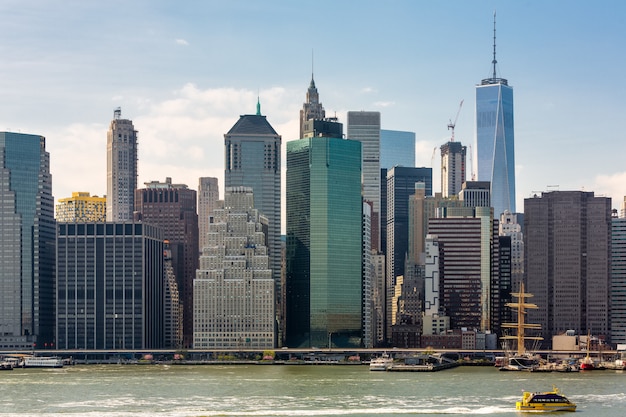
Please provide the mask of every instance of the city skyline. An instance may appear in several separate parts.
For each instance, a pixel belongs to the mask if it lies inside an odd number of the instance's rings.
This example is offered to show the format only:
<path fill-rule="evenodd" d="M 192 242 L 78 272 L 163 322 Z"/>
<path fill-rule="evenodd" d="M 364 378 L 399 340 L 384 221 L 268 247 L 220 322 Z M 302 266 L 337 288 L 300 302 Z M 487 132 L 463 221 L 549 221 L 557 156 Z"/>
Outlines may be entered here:
<path fill-rule="evenodd" d="M 618 53 L 626 35 L 619 19 L 626 5 L 610 0 L 597 7 L 583 2 L 554 2 L 547 4 L 521 4 L 493 1 L 481 8 L 469 2 L 453 1 L 445 4 L 399 1 L 390 6 L 369 1 L 360 6 L 319 2 L 320 10 L 330 10 L 345 31 L 322 31 L 309 46 L 293 35 L 299 32 L 303 6 L 275 2 L 224 4 L 214 2 L 181 6 L 169 1 L 95 4 L 70 3 L 72 14 L 41 1 L 7 1 L 0 8 L 7 20 L 2 47 L 7 62 L 0 70 L 0 88 L 3 92 L 0 130 L 38 134 L 47 138 L 55 200 L 71 196 L 72 191 L 85 191 L 98 196 L 106 193 L 106 132 L 112 111 L 119 106 L 138 131 L 139 183 L 170 176 L 193 188 L 201 176 L 217 177 L 223 185 L 223 136 L 242 114 L 252 114 L 258 97 L 263 111 L 285 143 L 298 138 L 299 115 L 313 71 L 320 98 L 328 116 L 336 116 L 346 125 L 348 110 L 381 111 L 381 128 L 416 132 L 416 165 L 441 169 L 437 157 L 431 165 L 432 150 L 449 140 L 448 121 L 454 118 L 459 100 L 466 100 L 456 124 L 454 139 L 474 148 L 474 90 L 477 83 L 491 74 L 493 10 L 497 10 L 498 75 L 508 79 L 515 90 L 516 203 L 521 212 L 524 199 L 541 190 L 585 190 L 612 197 L 614 209 L 620 206 L 626 177 L 619 154 L 623 153 L 622 132 L 614 126 L 626 107 L 621 100 L 625 87 L 617 82 L 626 67 L 626 58 Z M 373 50 L 366 65 L 361 58 Z M 437 173 L 433 189 L 440 190 Z M 122 13 L 111 13 L 117 6 Z"/>

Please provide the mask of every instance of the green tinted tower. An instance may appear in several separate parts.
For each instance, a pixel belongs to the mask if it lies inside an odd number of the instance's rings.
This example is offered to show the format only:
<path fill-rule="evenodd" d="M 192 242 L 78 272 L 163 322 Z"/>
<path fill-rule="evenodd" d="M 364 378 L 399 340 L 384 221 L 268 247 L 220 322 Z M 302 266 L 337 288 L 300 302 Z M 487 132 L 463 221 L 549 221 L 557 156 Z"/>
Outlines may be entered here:
<path fill-rule="evenodd" d="M 315 125 L 315 136 L 305 133 L 305 138 L 287 142 L 287 256 L 286 297 L 287 345 L 291 347 L 359 347 L 362 343 L 362 260 L 361 142 L 342 139 L 336 128 L 320 129 L 326 123 L 326 127 L 340 125 L 324 120 Z"/>

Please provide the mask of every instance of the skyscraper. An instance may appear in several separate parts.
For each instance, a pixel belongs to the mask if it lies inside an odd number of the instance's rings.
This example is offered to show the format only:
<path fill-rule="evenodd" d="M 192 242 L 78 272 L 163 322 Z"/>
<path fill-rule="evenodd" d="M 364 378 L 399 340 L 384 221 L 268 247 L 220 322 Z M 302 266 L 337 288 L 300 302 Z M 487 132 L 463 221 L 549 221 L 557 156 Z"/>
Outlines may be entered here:
<path fill-rule="evenodd" d="M 380 129 L 380 167 L 389 169 L 397 165 L 408 167 L 415 167 L 415 132 Z"/>
<path fill-rule="evenodd" d="M 610 341 L 614 344 L 626 344 L 626 217 L 612 217 L 612 224 L 611 266 L 611 285 L 610 294 L 611 316 L 611 336 Z"/>
<path fill-rule="evenodd" d="M 208 241 L 207 234 L 209 230 L 210 218 L 212 211 L 216 206 L 219 199 L 219 192 L 218 179 L 211 177 L 199 177 L 198 194 L 198 215 L 199 237 L 199 247 L 200 253 Z"/>
<path fill-rule="evenodd" d="M 450 141 L 440 147 L 441 155 L 441 179 L 442 195 L 444 198 L 458 195 L 466 178 L 466 147 L 459 142 Z"/>
<path fill-rule="evenodd" d="M 579 335 L 591 332 L 594 336 L 608 336 L 609 327 L 609 297 L 611 242 L 611 198 L 595 197 L 593 192 L 569 191 L 554 191 L 524 200 L 524 268 L 526 280 L 526 290 L 534 295 L 533 302 L 540 308 L 528 311 L 528 322 L 541 324 L 544 344 L 550 345 L 552 336 L 574 329 Z"/>
<path fill-rule="evenodd" d="M 225 143 L 225 187 L 236 187 L 241 186 L 253 188 L 254 206 L 262 215 L 266 216 L 269 222 L 269 228 L 267 236 L 271 270 L 276 287 L 276 314 L 282 311 L 281 292 L 281 145 L 281 138 L 261 113 L 259 104 L 257 102 L 257 113 L 253 115 L 243 115 L 224 137 Z M 279 333 L 283 325 L 282 317 L 276 317 L 279 321 Z"/>
<path fill-rule="evenodd" d="M 107 212 L 106 217 L 108 222 L 129 222 L 133 221 L 134 201 L 134 194 L 137 187 L 137 133 L 131 120 L 121 119 L 121 109 L 117 108 L 114 112 L 114 118 L 111 122 L 107 135 Z"/>
<path fill-rule="evenodd" d="M 145 183 L 146 188 L 136 190 L 135 199 L 135 207 L 138 218 L 145 223 L 157 226 L 163 231 L 163 238 L 169 241 L 173 269 L 178 281 L 179 295 L 183 305 L 183 344 L 186 348 L 193 344 L 193 283 L 198 265 L 198 217 L 196 211 L 196 191 L 188 188 L 185 184 L 173 184 L 171 178 L 167 177 L 164 183 L 154 181 Z"/>
<path fill-rule="evenodd" d="M 269 266 L 269 261 L 264 230 L 267 230 L 267 219 L 254 208 L 252 188 L 248 187 L 226 187 L 223 206 L 214 210 L 214 221 L 209 225 L 208 242 L 204 248 L 194 285 L 194 348 L 237 348 L 270 349 L 274 347 L 275 336 L 274 297 L 275 286 Z"/>
<path fill-rule="evenodd" d="M 362 176 L 363 198 L 373 203 L 372 218 L 372 248 L 380 250 L 380 167 L 380 155 L 381 117 L 380 112 L 366 111 L 349 111 L 347 114 L 347 138 L 359 141 L 362 145 Z"/>
<path fill-rule="evenodd" d="M 90 192 L 73 192 L 71 197 L 59 199 L 56 208 L 56 219 L 60 222 L 106 222 L 106 197 L 90 196 Z"/>
<path fill-rule="evenodd" d="M 496 315 L 494 306 L 499 306 L 499 254 L 498 221 L 492 219 L 490 207 L 479 207 L 472 210 L 476 213 L 471 217 L 451 216 L 443 218 L 431 218 L 428 225 L 429 235 L 433 238 L 437 239 L 440 251 L 439 255 L 440 287 L 442 291 L 439 296 L 440 305 L 445 315 L 449 316 L 452 328 L 457 329 L 465 327 L 494 331 L 499 327 L 499 316 Z"/>
<path fill-rule="evenodd" d="M 391 334 L 392 319 L 391 314 L 391 306 L 396 277 L 404 274 L 406 257 L 408 249 L 409 225 L 409 197 L 415 194 L 416 183 L 423 183 L 426 195 L 430 196 L 432 192 L 432 168 L 420 167 L 421 168 L 396 166 L 387 171 L 387 246 L 386 250 L 387 274 L 386 284 L 387 296 L 387 309 L 386 313 L 387 323 L 386 327 L 388 340 Z"/>
<path fill-rule="evenodd" d="M 55 253 L 56 247 L 53 197 L 51 193 L 50 157 L 45 148 L 44 136 L 16 133 L 0 132 L 0 348 L 27 348 L 51 346 L 54 342 L 54 324 L 55 312 L 54 305 Z"/>
<path fill-rule="evenodd" d="M 321 120 L 325 119 L 325 111 L 319 100 L 319 96 L 318 91 L 315 85 L 313 74 L 311 80 L 306 96 L 306 101 L 303 105 L 303 109 L 300 110 L 300 134 L 299 138 L 303 138 L 305 130 L 305 122 L 312 119 L 317 120 Z"/>
<path fill-rule="evenodd" d="M 361 345 L 362 331 L 362 251 L 361 142 L 326 136 L 321 135 L 287 142 L 287 273 L 286 278 L 287 342 L 290 347 L 300 346 L 305 347 L 357 347 Z"/>
<path fill-rule="evenodd" d="M 163 239 L 160 230 L 156 227 L 139 223 L 100 223 L 59 223 L 57 238 L 58 249 L 57 264 L 57 348 L 62 349 L 144 349 L 164 347 L 164 274 Z"/>
<path fill-rule="evenodd" d="M 506 210 L 512 213 L 516 213 L 515 200 L 514 114 L 513 107 L 513 90 L 506 79 L 497 77 L 496 72 L 495 15 L 494 15 L 493 73 L 492 77 L 484 79 L 476 87 L 476 140 L 478 181 L 489 181 L 491 185 L 491 199 L 494 210 L 494 214 L 497 218 Z"/>

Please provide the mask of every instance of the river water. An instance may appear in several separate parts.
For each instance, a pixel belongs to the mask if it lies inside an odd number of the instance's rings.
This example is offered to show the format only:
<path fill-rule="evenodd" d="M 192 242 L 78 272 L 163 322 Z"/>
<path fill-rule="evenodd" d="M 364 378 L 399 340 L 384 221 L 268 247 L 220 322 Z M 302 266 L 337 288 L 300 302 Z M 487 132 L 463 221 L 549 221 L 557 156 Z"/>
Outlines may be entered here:
<path fill-rule="evenodd" d="M 538 373 L 500 372 L 492 367 L 460 367 L 433 373 L 373 372 L 364 365 L 207 365 L 203 366 L 133 365 L 81 365 L 55 369 L 18 369 L 0 372 L 0 417 L 11 416 L 107 417 L 180 416 L 190 417 L 211 416 L 348 416 L 467 415 L 516 416 L 515 403 L 523 390 L 547 391 L 555 384 L 578 406 L 578 411 L 594 417 L 626 416 L 626 373 L 607 370 L 575 373 Z"/>

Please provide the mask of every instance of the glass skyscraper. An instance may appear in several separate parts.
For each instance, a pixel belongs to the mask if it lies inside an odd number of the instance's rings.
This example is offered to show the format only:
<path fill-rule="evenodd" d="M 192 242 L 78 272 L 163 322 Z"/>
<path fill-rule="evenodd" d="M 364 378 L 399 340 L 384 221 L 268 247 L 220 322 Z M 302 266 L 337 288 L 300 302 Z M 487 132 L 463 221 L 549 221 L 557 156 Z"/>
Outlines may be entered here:
<path fill-rule="evenodd" d="M 415 132 L 390 130 L 380 129 L 380 167 L 389 169 L 397 165 L 408 167 L 415 167 Z"/>
<path fill-rule="evenodd" d="M 513 90 L 508 84 L 507 79 L 496 77 L 495 32 L 495 20 L 494 22 L 494 41 L 493 74 L 491 78 L 483 79 L 480 85 L 476 85 L 476 121 L 477 181 L 491 181 L 491 197 L 494 214 L 497 218 L 506 210 L 515 213 L 515 172 Z"/>
<path fill-rule="evenodd" d="M 360 347 L 362 338 L 362 208 L 361 185 L 361 142 L 333 137 L 316 136 L 287 142 L 287 274 L 286 278 L 287 344 L 291 347 Z"/>
<path fill-rule="evenodd" d="M 44 136 L 16 133 L 0 132 L 0 347 L 9 348 L 54 347 L 54 322 L 55 318 L 54 295 L 56 238 L 49 155 L 45 148 Z"/>

